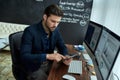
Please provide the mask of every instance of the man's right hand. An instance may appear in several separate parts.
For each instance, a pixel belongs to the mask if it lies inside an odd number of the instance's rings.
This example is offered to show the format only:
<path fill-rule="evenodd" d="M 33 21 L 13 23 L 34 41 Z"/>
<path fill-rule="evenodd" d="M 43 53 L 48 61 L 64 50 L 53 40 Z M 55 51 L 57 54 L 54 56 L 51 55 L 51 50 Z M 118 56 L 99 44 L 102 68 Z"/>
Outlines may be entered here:
<path fill-rule="evenodd" d="M 51 54 L 47 54 L 46 57 L 48 60 L 54 60 L 58 62 L 62 60 L 62 59 L 66 59 L 64 58 L 66 57 L 58 53 L 55 53 Z"/>

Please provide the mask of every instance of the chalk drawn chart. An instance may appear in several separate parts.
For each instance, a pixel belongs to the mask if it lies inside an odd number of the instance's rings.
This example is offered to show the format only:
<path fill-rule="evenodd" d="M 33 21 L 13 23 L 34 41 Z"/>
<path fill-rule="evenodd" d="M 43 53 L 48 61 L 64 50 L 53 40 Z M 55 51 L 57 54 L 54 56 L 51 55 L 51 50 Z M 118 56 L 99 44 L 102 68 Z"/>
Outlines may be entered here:
<path fill-rule="evenodd" d="M 67 35 L 67 39 L 64 39 L 68 41 L 68 43 L 75 43 L 80 44 L 82 43 L 85 36 L 85 35 L 87 28 L 90 18 L 91 11 L 92 5 L 92 0 L 60 0 L 59 3 L 60 8 L 63 10 L 64 14 L 64 15 L 61 21 L 63 23 L 61 24 L 62 28 L 61 33 L 64 34 L 65 34 L 63 31 L 63 28 L 66 33 L 67 34 L 64 36 L 63 34 L 63 38 L 66 38 Z M 72 42 L 71 41 L 69 42 L 68 39 L 68 38 L 70 39 L 72 38 L 75 42 L 72 41 Z M 73 34 L 69 34 L 66 32 L 71 31 L 72 31 Z M 69 30 L 66 30 L 67 29 Z"/>

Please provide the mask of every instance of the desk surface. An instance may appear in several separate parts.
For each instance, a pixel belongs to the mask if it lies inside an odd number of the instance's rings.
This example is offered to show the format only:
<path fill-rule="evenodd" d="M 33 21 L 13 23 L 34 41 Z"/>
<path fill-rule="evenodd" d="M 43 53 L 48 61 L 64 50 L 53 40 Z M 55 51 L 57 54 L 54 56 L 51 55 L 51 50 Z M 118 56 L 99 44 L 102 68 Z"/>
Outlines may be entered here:
<path fill-rule="evenodd" d="M 86 63 L 84 62 L 82 62 L 82 74 L 81 75 L 77 74 L 72 74 L 68 73 L 68 67 L 70 66 L 64 65 L 66 64 L 54 62 L 52 66 L 52 68 L 49 75 L 48 80 L 62 80 L 62 77 L 64 74 L 68 74 L 73 75 L 76 79 L 77 80 L 91 80 L 89 78 L 89 74 L 88 70 L 86 66 Z"/>
<path fill-rule="evenodd" d="M 73 75 L 76 79 L 77 80 L 90 80 L 90 76 L 91 74 L 88 69 L 88 67 L 86 63 L 83 59 L 84 58 L 81 58 L 82 62 L 82 74 L 81 75 L 77 74 L 72 74 L 68 73 L 68 68 L 70 67 L 62 63 L 58 63 L 54 61 L 54 62 L 51 69 L 50 73 L 48 77 L 48 80 L 65 80 L 61 78 L 63 77 L 62 76 L 66 74 L 68 74 Z M 68 49 L 69 53 L 76 53 L 77 52 L 73 47 L 72 45 L 66 45 Z M 85 52 L 86 54 L 86 51 Z"/>

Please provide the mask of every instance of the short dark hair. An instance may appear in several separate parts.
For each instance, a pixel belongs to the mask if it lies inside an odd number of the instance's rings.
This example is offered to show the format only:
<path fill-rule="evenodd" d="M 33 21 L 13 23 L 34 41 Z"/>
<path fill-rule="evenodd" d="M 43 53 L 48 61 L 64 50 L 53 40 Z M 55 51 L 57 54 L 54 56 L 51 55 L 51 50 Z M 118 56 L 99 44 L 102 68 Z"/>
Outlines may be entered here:
<path fill-rule="evenodd" d="M 45 14 L 49 17 L 51 14 L 62 17 L 63 16 L 63 12 L 57 4 L 51 4 L 53 5 L 49 5 L 48 8 L 47 6 L 44 12 L 44 14 Z"/>

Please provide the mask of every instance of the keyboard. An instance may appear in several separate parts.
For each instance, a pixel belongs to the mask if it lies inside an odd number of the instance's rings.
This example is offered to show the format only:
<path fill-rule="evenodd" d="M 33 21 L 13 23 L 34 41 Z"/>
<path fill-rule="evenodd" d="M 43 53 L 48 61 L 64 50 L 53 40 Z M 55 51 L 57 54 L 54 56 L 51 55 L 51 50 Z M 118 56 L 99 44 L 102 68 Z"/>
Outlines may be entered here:
<path fill-rule="evenodd" d="M 72 60 L 69 66 L 68 73 L 81 74 L 82 74 L 82 61 L 74 60 Z"/>

